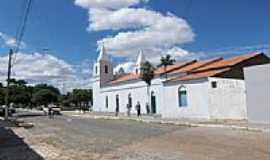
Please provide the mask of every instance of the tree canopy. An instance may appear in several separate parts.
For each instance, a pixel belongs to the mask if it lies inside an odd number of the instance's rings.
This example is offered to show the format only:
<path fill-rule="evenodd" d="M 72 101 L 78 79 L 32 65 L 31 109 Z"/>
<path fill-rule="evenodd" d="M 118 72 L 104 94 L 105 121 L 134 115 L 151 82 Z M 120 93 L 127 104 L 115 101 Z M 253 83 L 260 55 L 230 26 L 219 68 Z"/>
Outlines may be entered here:
<path fill-rule="evenodd" d="M 4 105 L 5 103 L 5 91 L 3 87 L 0 87 L 0 105 Z"/>
<path fill-rule="evenodd" d="M 88 107 L 89 109 L 89 103 L 93 102 L 92 101 L 92 90 L 88 89 L 75 89 L 71 92 L 69 92 L 66 94 L 61 94 L 58 88 L 55 87 L 51 85 L 45 84 L 38 84 L 34 86 L 27 85 L 27 81 L 23 80 L 10 79 L 10 93 L 9 102 L 15 105 L 15 107 L 28 107 L 32 108 L 42 106 L 40 105 L 44 105 L 46 106 L 51 103 L 56 104 L 61 104 L 61 106 L 66 107 L 81 108 Z M 5 103 L 6 88 L 0 82 L 0 105 L 4 105 Z"/>
<path fill-rule="evenodd" d="M 141 70 L 141 74 L 140 76 L 143 81 L 149 86 L 151 85 L 151 82 L 154 77 L 154 67 L 152 66 L 150 62 L 146 61 L 142 66 Z"/>
<path fill-rule="evenodd" d="M 57 103 L 58 101 L 58 95 L 54 92 L 48 89 L 40 89 L 40 90 L 33 94 L 32 101 L 35 104 L 40 106 L 41 105 L 47 106 L 52 103 Z"/>
<path fill-rule="evenodd" d="M 159 63 L 158 67 L 163 67 L 165 72 L 165 76 L 167 79 L 167 66 L 172 65 L 175 63 L 175 59 L 172 59 L 170 55 L 165 55 L 167 56 L 162 56 L 160 60 L 160 65 Z"/>

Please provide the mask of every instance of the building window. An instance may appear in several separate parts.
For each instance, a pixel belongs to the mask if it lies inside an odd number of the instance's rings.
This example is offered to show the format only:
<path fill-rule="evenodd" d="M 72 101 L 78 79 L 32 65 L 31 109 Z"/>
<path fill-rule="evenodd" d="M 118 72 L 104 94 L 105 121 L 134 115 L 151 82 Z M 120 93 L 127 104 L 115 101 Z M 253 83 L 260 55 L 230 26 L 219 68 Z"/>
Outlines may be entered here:
<path fill-rule="evenodd" d="M 186 107 L 187 105 L 187 92 L 186 87 L 182 86 L 180 87 L 179 87 L 178 91 L 178 95 L 179 107 Z"/>
<path fill-rule="evenodd" d="M 108 110 L 108 96 L 106 96 L 105 105 L 105 106 Z"/>
<path fill-rule="evenodd" d="M 212 88 L 217 88 L 217 82 L 216 81 L 212 81 L 211 84 Z"/>
<path fill-rule="evenodd" d="M 97 75 L 98 72 L 98 68 L 99 67 L 95 66 L 95 71 Z"/>
<path fill-rule="evenodd" d="M 109 66 L 105 65 L 105 73 L 108 73 L 108 67 Z"/>

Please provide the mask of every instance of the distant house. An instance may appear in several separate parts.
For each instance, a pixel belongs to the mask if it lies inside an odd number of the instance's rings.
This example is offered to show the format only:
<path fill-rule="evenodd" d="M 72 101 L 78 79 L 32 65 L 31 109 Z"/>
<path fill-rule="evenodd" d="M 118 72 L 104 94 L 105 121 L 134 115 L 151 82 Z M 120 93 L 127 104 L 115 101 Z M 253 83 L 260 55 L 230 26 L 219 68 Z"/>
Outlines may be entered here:
<path fill-rule="evenodd" d="M 243 68 L 248 66 L 269 63 L 270 59 L 263 53 L 254 53 L 252 54 L 246 54 L 225 59 L 221 58 L 217 58 L 199 61 L 195 60 L 178 63 L 167 67 L 166 72 L 168 76 L 166 79 L 164 75 L 165 71 L 163 67 L 155 69 L 155 77 L 152 82 L 150 90 L 150 109 L 153 114 L 157 114 L 169 118 L 188 118 L 211 119 L 246 119 L 247 117 L 245 88 Z M 142 113 L 146 113 L 146 104 L 148 100 L 146 85 L 140 78 L 141 66 L 146 61 L 142 52 L 139 54 L 136 67 L 132 73 L 125 73 L 121 75 L 114 75 L 112 63 L 108 57 L 104 46 L 101 50 L 93 71 L 93 110 L 103 112 L 115 112 L 118 107 L 120 113 L 127 113 L 127 103 L 132 106 L 131 112 L 136 113 L 135 104 L 140 101 Z"/>
<path fill-rule="evenodd" d="M 270 64 L 266 64 L 264 65 L 260 65 L 256 66 L 248 67 L 244 69 L 246 85 L 247 95 L 247 102 L 248 120 L 252 122 L 257 122 L 270 123 L 270 93 Z"/>

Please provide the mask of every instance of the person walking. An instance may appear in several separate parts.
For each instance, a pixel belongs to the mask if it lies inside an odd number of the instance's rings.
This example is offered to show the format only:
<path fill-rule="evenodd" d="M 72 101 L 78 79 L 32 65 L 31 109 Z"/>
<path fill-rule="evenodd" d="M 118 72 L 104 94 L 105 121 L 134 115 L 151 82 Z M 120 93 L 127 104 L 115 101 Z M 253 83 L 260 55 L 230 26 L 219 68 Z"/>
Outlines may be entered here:
<path fill-rule="evenodd" d="M 131 107 L 131 106 L 128 102 L 127 107 L 127 116 L 130 117 Z"/>
<path fill-rule="evenodd" d="M 52 111 L 53 113 L 52 108 L 50 105 L 48 108 L 48 115 L 51 120 L 52 117 L 52 113 L 53 115 Z"/>
<path fill-rule="evenodd" d="M 117 105 L 116 108 L 115 116 L 117 117 L 119 113 L 119 105 Z"/>
<path fill-rule="evenodd" d="M 137 115 L 137 117 L 140 117 L 141 115 L 141 106 L 139 100 L 136 105 Z"/>
<path fill-rule="evenodd" d="M 148 116 L 150 113 L 150 108 L 149 103 L 146 103 L 146 110 Z"/>

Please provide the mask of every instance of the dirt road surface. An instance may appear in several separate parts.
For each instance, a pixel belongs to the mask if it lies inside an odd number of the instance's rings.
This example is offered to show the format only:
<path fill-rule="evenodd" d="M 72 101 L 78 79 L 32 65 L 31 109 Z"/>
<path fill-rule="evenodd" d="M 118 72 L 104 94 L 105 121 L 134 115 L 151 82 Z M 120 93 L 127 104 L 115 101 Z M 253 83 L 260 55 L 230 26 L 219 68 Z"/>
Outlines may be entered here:
<path fill-rule="evenodd" d="M 65 160 L 89 160 L 93 159 L 102 160 L 195 160 L 252 160 L 256 159 L 265 160 L 270 160 L 270 133 L 244 131 L 218 128 L 211 128 L 195 127 L 197 128 L 181 127 L 172 125 L 150 124 L 124 120 L 99 120 L 76 117 L 63 116 L 59 116 L 52 120 L 45 117 L 36 117 L 24 119 L 26 121 L 34 123 L 35 127 L 30 129 L 16 128 L 12 129 L 14 134 L 24 141 L 22 147 L 28 146 L 33 154 L 29 154 L 28 159 Z M 26 156 L 22 156 L 20 150 L 20 145 L 10 145 L 9 150 L 16 146 L 16 150 L 9 152 L 5 146 L 0 144 L 0 160 L 7 158 L 17 160 L 28 158 Z M 5 141 L 13 139 L 9 137 L 4 139 Z"/>

